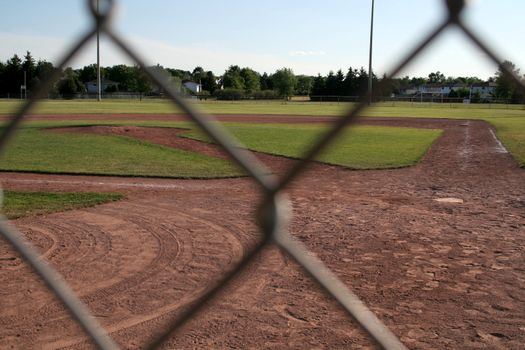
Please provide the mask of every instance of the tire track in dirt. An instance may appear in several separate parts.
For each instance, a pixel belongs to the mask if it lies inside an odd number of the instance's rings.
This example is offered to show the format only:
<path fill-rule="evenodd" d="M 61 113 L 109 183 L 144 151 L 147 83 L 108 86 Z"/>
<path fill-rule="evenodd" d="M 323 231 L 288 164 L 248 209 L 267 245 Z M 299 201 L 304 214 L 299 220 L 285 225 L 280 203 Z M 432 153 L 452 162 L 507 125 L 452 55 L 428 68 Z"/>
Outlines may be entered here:
<path fill-rule="evenodd" d="M 90 210 L 78 213 L 69 212 L 62 220 L 56 217 L 48 220 L 42 220 L 41 224 L 56 236 L 57 241 L 71 249 L 55 250 L 49 256 L 50 263 L 58 267 L 65 279 L 70 281 L 74 289 L 78 290 L 82 300 L 87 303 L 94 314 L 103 317 L 103 323 L 110 322 L 109 330 L 113 332 L 158 318 L 179 308 L 199 295 L 207 283 L 214 279 L 215 275 L 226 269 L 242 257 L 243 248 L 233 234 L 214 223 L 177 211 L 177 219 L 174 224 L 167 219 L 173 211 L 165 208 L 155 207 L 154 203 L 129 203 L 123 213 L 121 207 L 113 209 L 110 205 L 94 213 Z M 47 330 L 49 334 L 57 333 L 58 328 L 76 333 L 71 321 L 61 306 L 48 295 L 46 303 L 30 315 L 24 311 L 25 317 L 15 316 L 2 318 L 1 322 L 11 328 L 36 328 L 47 319 L 53 319 L 52 330 Z M 112 259 L 107 256 L 112 250 L 136 252 L 139 247 L 133 248 L 129 243 L 119 242 L 114 239 L 117 234 L 114 225 L 125 227 L 130 235 L 148 235 L 155 238 L 155 256 L 127 277 L 122 265 L 123 256 L 119 254 Z M 162 306 L 158 305 L 150 305 L 151 309 L 140 303 L 140 297 L 130 305 L 126 305 L 127 314 L 122 311 L 124 305 L 139 294 L 148 292 L 148 285 L 156 285 L 159 281 L 163 284 L 171 280 L 176 281 L 175 292 L 168 296 Z M 107 264 L 111 274 L 115 274 L 114 278 L 96 283 L 90 282 L 85 290 L 80 287 L 87 282 L 84 275 L 80 279 L 72 275 L 90 265 L 97 273 L 109 274 L 101 269 L 102 264 Z M 108 237 L 108 248 L 101 252 L 93 252 L 94 243 L 78 244 L 77 237 Z M 71 341 L 62 339 L 56 343 L 47 339 L 51 347 L 83 341 L 84 337 Z M 75 232 L 75 238 L 67 240 L 63 232 Z M 89 222 L 104 223 L 101 227 L 85 224 Z M 92 261 L 102 259 L 97 266 L 92 266 Z M 37 338 L 30 337 L 32 342 L 40 343 Z M 184 230 L 182 242 L 177 238 Z M 196 233 L 205 237 L 195 237 Z M 124 215 L 126 220 L 119 220 Z M 134 264 L 135 260 L 127 263 Z"/>

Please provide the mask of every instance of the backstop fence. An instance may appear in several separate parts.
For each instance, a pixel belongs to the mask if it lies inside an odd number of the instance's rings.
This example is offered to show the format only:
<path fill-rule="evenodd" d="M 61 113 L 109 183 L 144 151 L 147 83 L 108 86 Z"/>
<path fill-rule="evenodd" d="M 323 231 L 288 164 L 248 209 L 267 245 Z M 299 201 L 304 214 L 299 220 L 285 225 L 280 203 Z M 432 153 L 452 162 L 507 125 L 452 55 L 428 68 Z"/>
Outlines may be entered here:
<path fill-rule="evenodd" d="M 347 126 L 354 124 L 358 119 L 359 113 L 368 105 L 369 95 L 359 100 L 347 114 L 335 121 L 330 131 L 314 143 L 313 147 L 305 151 L 304 157 L 286 174 L 279 178 L 274 175 L 268 176 L 269 172 L 254 156 L 237 148 L 238 144 L 230 134 L 218 124 L 211 122 L 212 118 L 197 111 L 171 87 L 165 77 L 150 69 L 140 54 L 131 48 L 123 37 L 112 28 L 111 23 L 115 0 L 106 0 L 98 12 L 95 0 L 86 0 L 94 21 L 93 25 L 61 59 L 57 70 L 37 87 L 30 98 L 5 125 L 0 134 L 0 150 L 4 151 L 9 140 L 39 98 L 46 97 L 53 84 L 60 76 L 60 72 L 99 31 L 104 34 L 126 55 L 136 62 L 156 85 L 166 91 L 166 96 L 194 121 L 206 134 L 225 150 L 244 171 L 255 180 L 264 195 L 259 205 L 257 220 L 265 238 L 245 255 L 240 263 L 225 275 L 222 280 L 207 289 L 207 293 L 185 310 L 182 316 L 169 326 L 169 330 L 149 344 L 149 348 L 158 348 L 174 331 L 182 326 L 241 271 L 263 247 L 273 243 L 298 262 L 340 305 L 369 335 L 378 346 L 387 349 L 407 349 L 397 337 L 367 308 L 363 302 L 299 241 L 292 237 L 288 231 L 289 203 L 284 192 L 285 187 L 291 183 L 308 167 L 310 162 Z M 60 275 L 42 259 L 37 251 L 7 219 L 3 218 L 0 222 L 0 235 L 13 246 L 53 292 L 96 345 L 102 349 L 117 349 L 118 345 L 105 331 Z M 443 4 L 447 9 L 447 15 L 395 65 L 387 78 L 394 77 L 449 27 L 456 27 L 497 65 L 503 67 L 507 75 L 512 78 L 521 91 L 525 93 L 525 85 L 504 66 L 501 59 L 463 20 L 462 14 L 465 10 L 465 0 L 443 0 Z M 387 84 L 389 79 L 385 79 L 374 88 L 379 92 L 383 84 Z"/>

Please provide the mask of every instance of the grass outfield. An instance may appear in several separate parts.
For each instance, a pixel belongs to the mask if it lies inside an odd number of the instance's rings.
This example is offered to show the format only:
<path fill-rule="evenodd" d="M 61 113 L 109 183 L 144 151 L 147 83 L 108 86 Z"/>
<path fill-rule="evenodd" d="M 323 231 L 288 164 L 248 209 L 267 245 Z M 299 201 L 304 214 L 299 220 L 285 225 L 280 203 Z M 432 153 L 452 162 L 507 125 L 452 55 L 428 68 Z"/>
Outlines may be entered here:
<path fill-rule="evenodd" d="M 342 133 L 327 150 L 316 159 L 327 164 L 342 165 L 354 169 L 378 169 L 403 167 L 413 165 L 423 156 L 431 145 L 442 132 L 438 130 L 408 128 L 366 126 L 357 126 Z M 225 123 L 226 128 L 245 145 L 250 149 L 272 154 L 296 158 L 301 158 L 305 151 L 327 130 L 327 126 L 269 124 L 235 124 Z M 207 141 L 209 139 L 198 131 L 192 131 L 184 134 L 184 136 Z"/>
<path fill-rule="evenodd" d="M 9 171 L 22 171 L 47 173 L 140 176 L 188 178 L 213 178 L 238 176 L 243 174 L 239 168 L 227 161 L 199 154 L 148 143 L 128 137 L 55 133 L 42 130 L 36 127 L 25 127 L 19 130 L 0 161 L 0 170 Z M 66 125 L 62 123 L 57 125 Z"/>
<path fill-rule="evenodd" d="M 232 163 L 220 159 L 152 144 L 127 137 L 57 133 L 53 133 L 42 128 L 90 125 L 83 122 L 34 122 L 19 130 L 0 162 L 0 170 L 9 171 L 24 171 L 48 173 L 83 174 L 168 177 L 183 178 L 213 178 L 239 176 L 244 174 Z M 440 133 L 441 131 L 422 129 L 361 126 L 347 131 L 337 142 L 337 147 L 322 155 L 321 161 L 357 169 L 395 168 L 411 165 L 417 162 Z M 225 123 L 226 127 L 238 137 L 248 148 L 264 152 L 298 158 L 302 155 L 303 149 L 325 130 L 327 126 L 250 124 Z M 121 122 L 99 124 L 195 128 L 193 124 L 180 122 Z M 190 130 L 187 137 L 198 137 L 199 131 Z"/>
<path fill-rule="evenodd" d="M 362 116 L 447 118 L 456 119 L 481 119 L 491 123 L 497 128 L 497 136 L 509 150 L 520 165 L 525 168 L 525 106 L 518 105 L 474 104 L 467 105 L 461 104 L 447 104 L 413 103 L 396 102 L 394 106 L 392 103 L 382 103 L 362 111 Z M 302 102 L 283 103 L 278 101 L 263 102 L 259 101 L 253 102 L 204 102 L 197 104 L 209 113 L 224 114 L 269 114 L 329 116 L 340 115 L 348 111 L 354 104 L 350 103 L 324 103 Z M 116 100 L 107 100 L 102 102 L 90 101 L 44 101 L 36 106 L 34 113 L 48 114 L 131 113 L 178 113 L 177 109 L 169 102 L 157 100 L 130 101 Z M 0 100 L 0 114 L 12 113 L 20 105 L 20 101 L 14 100 Z"/>
<path fill-rule="evenodd" d="M 14 219 L 30 215 L 37 215 L 92 206 L 122 199 L 124 195 L 112 193 L 65 193 L 43 192 L 24 192 L 4 191 L 3 205 L 2 210 L 8 219 Z"/>

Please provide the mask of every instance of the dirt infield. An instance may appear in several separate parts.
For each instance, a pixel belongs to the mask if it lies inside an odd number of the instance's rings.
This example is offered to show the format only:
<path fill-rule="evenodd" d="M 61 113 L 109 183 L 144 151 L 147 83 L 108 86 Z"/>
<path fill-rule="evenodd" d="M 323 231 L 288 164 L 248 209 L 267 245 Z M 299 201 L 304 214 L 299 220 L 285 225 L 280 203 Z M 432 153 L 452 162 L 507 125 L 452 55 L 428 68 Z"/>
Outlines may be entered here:
<path fill-rule="evenodd" d="M 443 128 L 445 132 L 416 167 L 378 171 L 351 171 L 340 167 L 315 164 L 288 189 L 293 206 L 292 233 L 318 255 L 355 293 L 361 297 L 409 348 L 521 349 L 525 341 L 525 174 L 497 142 L 487 122 L 419 119 L 366 118 L 371 124 Z M 140 348 L 161 331 L 226 270 L 234 266 L 259 235 L 253 218 L 258 192 L 251 179 L 181 180 L 1 173 L 0 179 L 6 189 L 112 191 L 125 193 L 128 199 L 91 208 L 17 220 L 15 224 L 62 274 L 123 348 Z M 370 348 L 371 342 L 321 289 L 290 259 L 274 249 L 267 249 L 208 307 L 168 341 L 165 348 Z M 89 348 L 79 328 L 14 252 L 0 241 L 0 348 Z M 89 132 L 127 135 L 166 145 L 221 156 L 213 146 L 177 138 L 177 130 L 130 127 L 93 127 Z M 257 153 L 258 157 L 279 174 L 295 161 Z M 272 122 L 313 122 L 311 118 L 271 116 Z M 229 116 L 237 121 L 261 122 L 264 118 Z M 461 199 L 451 204 L 448 198 Z"/>

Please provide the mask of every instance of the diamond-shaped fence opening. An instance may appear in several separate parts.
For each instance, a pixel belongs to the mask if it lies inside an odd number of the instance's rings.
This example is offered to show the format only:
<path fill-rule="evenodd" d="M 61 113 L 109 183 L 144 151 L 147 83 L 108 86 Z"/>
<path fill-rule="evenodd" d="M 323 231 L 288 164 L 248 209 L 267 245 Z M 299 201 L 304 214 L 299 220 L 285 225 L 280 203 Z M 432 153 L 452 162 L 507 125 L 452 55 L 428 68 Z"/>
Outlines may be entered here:
<path fill-rule="evenodd" d="M 155 71 L 148 69 L 144 61 L 111 26 L 112 13 L 116 2 L 109 0 L 103 2 L 103 7 L 98 11 L 93 0 L 87 0 L 94 23 L 93 27 L 75 43 L 73 47 L 64 55 L 55 72 L 37 88 L 30 98 L 11 119 L 3 129 L 0 138 L 0 150 L 4 151 L 8 140 L 41 96 L 46 96 L 52 85 L 59 77 L 60 72 L 99 31 L 104 34 L 119 48 L 145 71 L 153 83 L 165 90 L 169 98 L 201 128 L 204 132 L 227 152 L 232 159 L 254 179 L 264 195 L 259 207 L 257 219 L 265 239 L 244 256 L 241 262 L 220 281 L 207 289 L 207 293 L 185 310 L 184 314 L 174 323 L 170 325 L 170 330 L 150 344 L 150 348 L 157 348 L 176 330 L 192 317 L 234 277 L 239 273 L 262 248 L 269 244 L 275 244 L 283 251 L 295 259 L 340 305 L 370 336 L 380 347 L 391 349 L 405 349 L 405 347 L 347 286 L 340 281 L 321 261 L 310 254 L 305 246 L 288 234 L 289 204 L 283 192 L 321 151 L 347 126 L 356 122 L 361 111 L 367 106 L 370 96 L 366 96 L 350 111 L 344 116 L 336 121 L 330 131 L 317 141 L 314 146 L 305 151 L 304 157 L 286 174 L 280 178 L 269 174 L 267 170 L 253 155 L 238 148 L 238 144 L 230 134 L 218 124 L 212 122 L 213 118 L 198 111 L 175 92 L 164 78 Z M 113 349 L 118 348 L 117 344 L 109 337 L 88 310 L 56 271 L 41 259 L 36 249 L 4 218 L 0 223 L 0 234 L 15 248 L 66 307 L 96 345 L 102 349 Z M 456 26 L 497 65 L 505 69 L 501 59 L 461 20 L 464 9 L 464 0 L 445 0 L 444 4 L 448 10 L 448 16 L 435 26 L 434 30 L 420 42 L 399 61 L 388 77 L 394 77 L 450 26 Z M 507 71 L 522 91 L 525 91 L 525 86 L 511 71 Z M 387 84 L 389 79 L 385 79 L 381 84 Z M 378 85 L 374 90 L 380 90 L 382 86 Z"/>

